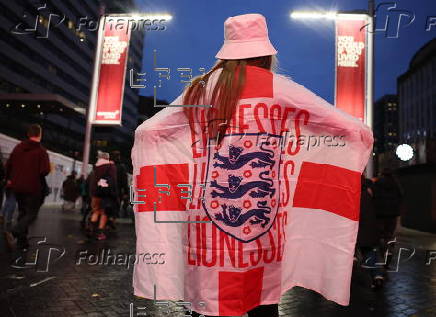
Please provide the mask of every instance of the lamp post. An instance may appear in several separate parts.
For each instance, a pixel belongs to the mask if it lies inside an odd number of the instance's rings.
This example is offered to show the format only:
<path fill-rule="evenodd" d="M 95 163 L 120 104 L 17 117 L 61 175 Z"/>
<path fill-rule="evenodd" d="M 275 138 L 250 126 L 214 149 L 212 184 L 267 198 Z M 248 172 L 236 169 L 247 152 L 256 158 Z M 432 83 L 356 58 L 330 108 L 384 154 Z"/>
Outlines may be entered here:
<path fill-rule="evenodd" d="M 291 12 L 290 17 L 294 19 L 322 19 L 335 21 L 344 19 L 349 20 L 357 19 L 366 21 L 365 29 L 367 30 L 366 39 L 366 67 L 365 71 L 366 75 L 365 82 L 365 98 L 364 121 L 372 130 L 373 126 L 373 96 L 374 74 L 374 63 L 373 65 L 374 56 L 374 0 L 368 0 L 368 10 L 358 10 L 349 12 L 327 11 L 295 11 Z M 366 168 L 366 176 L 370 179 L 373 175 L 373 156 L 372 151 Z M 336 90 L 335 92 L 335 102 L 336 100 Z M 335 83 L 335 91 L 337 87 Z"/>
<path fill-rule="evenodd" d="M 374 83 L 374 37 L 375 23 L 374 19 L 375 13 L 375 0 L 368 0 L 368 17 L 369 23 L 367 27 L 367 43 L 368 47 L 367 72 L 367 86 L 366 119 L 366 124 L 373 130 L 373 115 L 374 99 L 373 95 Z M 371 154 L 366 169 L 366 177 L 371 178 L 374 176 L 374 153 L 371 149 Z"/>
<path fill-rule="evenodd" d="M 99 22 L 97 38 L 97 44 L 95 52 L 93 75 L 91 85 L 89 104 L 86 113 L 85 138 L 83 148 L 82 174 L 86 176 L 88 172 L 88 166 L 90 154 L 91 134 L 92 136 L 93 119 L 95 115 L 97 104 L 100 67 L 104 39 L 105 19 L 111 17 L 125 18 L 129 21 L 148 21 L 171 20 L 174 16 L 167 14 L 162 14 L 158 13 L 154 14 L 142 14 L 133 13 L 129 14 L 115 14 L 101 15 Z"/>

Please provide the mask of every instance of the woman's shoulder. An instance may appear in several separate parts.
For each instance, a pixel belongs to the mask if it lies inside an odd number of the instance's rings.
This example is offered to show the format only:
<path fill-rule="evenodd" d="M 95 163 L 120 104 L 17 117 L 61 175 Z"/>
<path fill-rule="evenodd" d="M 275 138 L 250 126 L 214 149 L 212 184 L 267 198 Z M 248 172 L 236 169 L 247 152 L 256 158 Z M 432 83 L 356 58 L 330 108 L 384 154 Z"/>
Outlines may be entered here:
<path fill-rule="evenodd" d="M 274 73 L 274 95 L 278 97 L 287 97 L 297 101 L 303 101 L 308 99 L 310 100 L 314 98 L 320 98 L 316 94 L 309 89 L 303 85 L 296 82 L 289 76 L 287 75 Z"/>
<path fill-rule="evenodd" d="M 164 124 L 170 124 L 174 116 L 179 116 L 182 111 L 183 114 L 183 109 L 184 108 L 180 107 L 169 106 L 164 108 L 151 117 L 147 119 L 141 124 L 137 127 L 136 132 L 152 130 L 159 129 Z"/>

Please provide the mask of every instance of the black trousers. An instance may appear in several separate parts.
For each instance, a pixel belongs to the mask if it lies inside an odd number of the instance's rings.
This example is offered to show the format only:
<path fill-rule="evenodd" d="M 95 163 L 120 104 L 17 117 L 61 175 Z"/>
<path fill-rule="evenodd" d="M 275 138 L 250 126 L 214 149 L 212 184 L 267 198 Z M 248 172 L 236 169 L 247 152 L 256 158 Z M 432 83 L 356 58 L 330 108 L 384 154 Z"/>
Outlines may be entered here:
<path fill-rule="evenodd" d="M 20 248 L 26 247 L 28 243 L 27 239 L 28 229 L 31 224 L 36 220 L 38 213 L 43 202 L 42 194 L 33 194 L 15 193 L 18 206 L 18 216 L 16 225 L 11 229 L 12 233 L 17 239 L 17 246 Z"/>
<path fill-rule="evenodd" d="M 279 317 L 278 306 L 278 304 L 273 304 L 269 305 L 261 305 L 249 311 L 248 314 L 249 317 Z M 197 317 L 201 316 L 201 315 L 193 311 L 192 314 L 193 317 Z M 204 317 L 208 317 L 210 316 L 206 316 Z"/>

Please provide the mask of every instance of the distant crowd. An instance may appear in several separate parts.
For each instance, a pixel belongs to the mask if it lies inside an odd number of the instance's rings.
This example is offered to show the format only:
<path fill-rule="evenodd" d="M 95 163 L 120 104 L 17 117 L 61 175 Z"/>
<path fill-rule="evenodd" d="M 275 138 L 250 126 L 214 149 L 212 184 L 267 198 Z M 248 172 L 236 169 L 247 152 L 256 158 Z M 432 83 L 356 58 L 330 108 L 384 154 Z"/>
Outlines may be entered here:
<path fill-rule="evenodd" d="M 71 210 L 75 209 L 76 203 L 80 197 L 82 202 L 81 211 L 83 216 L 82 225 L 87 231 L 88 238 L 94 237 L 99 240 L 106 240 L 106 230 L 116 230 L 115 223 L 116 218 L 128 216 L 129 208 L 129 190 L 127 174 L 127 170 L 125 166 L 121 161 L 120 152 L 116 151 L 109 153 L 99 151 L 96 163 L 93 170 L 86 179 L 82 174 L 78 179 L 76 172 L 72 172 L 63 183 L 62 188 L 62 198 L 64 199 L 63 210 Z"/>
<path fill-rule="evenodd" d="M 5 164 L 0 161 L 0 226 L 4 228 L 5 241 L 9 250 L 26 252 L 29 247 L 28 236 L 29 226 L 34 222 L 45 199 L 51 193 L 45 178 L 50 173 L 50 163 L 47 151 L 41 144 L 41 140 L 43 133 L 41 126 L 34 124 L 27 128 L 27 139 L 16 145 Z M 121 159 L 119 151 L 114 151 L 110 154 L 99 150 L 93 171 L 85 178 L 82 174 L 79 178 L 75 171 L 68 175 L 62 185 L 62 197 L 64 201 L 62 209 L 66 211 L 75 209 L 76 203 L 81 197 L 82 225 L 90 239 L 104 240 L 108 230 L 115 230 L 115 218 L 128 216 L 129 209 L 129 191 L 127 170 Z M 13 213 L 18 206 L 18 216 L 13 224 Z M 3 205 L 3 196 L 7 197 Z M 13 265 L 20 265 L 16 260 Z"/>

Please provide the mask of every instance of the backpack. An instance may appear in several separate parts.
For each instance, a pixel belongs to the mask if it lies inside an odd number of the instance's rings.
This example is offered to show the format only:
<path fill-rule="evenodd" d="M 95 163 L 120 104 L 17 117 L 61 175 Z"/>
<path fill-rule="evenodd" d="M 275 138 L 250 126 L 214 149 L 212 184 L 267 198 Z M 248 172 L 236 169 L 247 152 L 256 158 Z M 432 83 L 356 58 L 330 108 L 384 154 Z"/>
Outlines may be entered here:
<path fill-rule="evenodd" d="M 113 177 L 110 174 L 110 165 L 106 170 L 104 175 L 98 179 L 96 179 L 96 196 L 102 198 L 115 196 L 115 186 Z"/>

